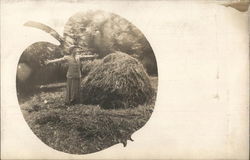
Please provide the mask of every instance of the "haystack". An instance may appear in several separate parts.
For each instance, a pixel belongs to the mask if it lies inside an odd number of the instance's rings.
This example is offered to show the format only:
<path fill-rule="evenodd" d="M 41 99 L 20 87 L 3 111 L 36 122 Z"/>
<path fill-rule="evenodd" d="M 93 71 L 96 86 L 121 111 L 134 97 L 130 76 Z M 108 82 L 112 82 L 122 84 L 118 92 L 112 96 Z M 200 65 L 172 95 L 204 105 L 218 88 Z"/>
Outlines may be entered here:
<path fill-rule="evenodd" d="M 88 104 L 99 104 L 103 108 L 129 108 L 136 107 L 140 104 L 144 104 L 151 101 L 154 93 L 148 76 L 141 63 L 136 59 L 132 57 L 127 54 L 119 52 L 115 52 L 104 57 L 101 62 L 90 71 L 88 75 L 82 82 L 82 95 L 83 103 Z"/>

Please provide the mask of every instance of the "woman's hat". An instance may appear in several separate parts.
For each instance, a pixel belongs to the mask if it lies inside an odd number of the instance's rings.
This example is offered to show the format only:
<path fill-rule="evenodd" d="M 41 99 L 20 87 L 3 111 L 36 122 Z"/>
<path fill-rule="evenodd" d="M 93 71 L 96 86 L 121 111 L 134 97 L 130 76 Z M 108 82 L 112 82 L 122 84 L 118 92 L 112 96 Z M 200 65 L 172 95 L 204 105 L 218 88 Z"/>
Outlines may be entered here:
<path fill-rule="evenodd" d="M 71 45 L 68 50 L 70 54 L 72 53 L 74 49 L 79 48 L 75 45 Z"/>

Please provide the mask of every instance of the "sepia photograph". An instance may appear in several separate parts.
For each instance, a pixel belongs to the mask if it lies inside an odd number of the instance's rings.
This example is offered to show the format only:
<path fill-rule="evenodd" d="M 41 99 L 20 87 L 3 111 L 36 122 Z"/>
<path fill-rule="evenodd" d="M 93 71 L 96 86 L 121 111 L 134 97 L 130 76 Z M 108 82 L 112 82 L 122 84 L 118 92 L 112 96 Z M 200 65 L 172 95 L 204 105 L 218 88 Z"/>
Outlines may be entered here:
<path fill-rule="evenodd" d="M 74 154 L 85 154 L 99 151 L 118 143 L 122 143 L 125 148 L 128 140 L 133 141 L 132 134 L 145 125 L 153 112 L 157 89 L 157 65 L 154 53 L 149 43 L 141 31 L 136 27 L 125 19 L 115 14 L 98 10 L 100 11 L 93 11 L 79 12 L 71 16 L 64 27 L 63 35 L 61 35 L 51 27 L 39 22 L 31 21 L 26 22 L 23 27 L 31 27 L 42 30 L 50 36 L 54 37 L 60 44 L 58 45 L 43 41 L 34 43 L 27 47 L 23 52 L 18 63 L 17 70 L 16 84 L 18 99 L 24 118 L 36 136 L 49 146 L 57 150 Z"/>
<path fill-rule="evenodd" d="M 197 160 L 201 159 L 212 160 L 245 160 L 249 158 L 249 13 L 249 0 L 176 0 L 104 0 L 1 0 L 0 5 L 1 67 L 1 97 L 1 159 L 5 160 L 16 159 L 63 159 L 81 160 L 86 159 L 132 159 Z"/>

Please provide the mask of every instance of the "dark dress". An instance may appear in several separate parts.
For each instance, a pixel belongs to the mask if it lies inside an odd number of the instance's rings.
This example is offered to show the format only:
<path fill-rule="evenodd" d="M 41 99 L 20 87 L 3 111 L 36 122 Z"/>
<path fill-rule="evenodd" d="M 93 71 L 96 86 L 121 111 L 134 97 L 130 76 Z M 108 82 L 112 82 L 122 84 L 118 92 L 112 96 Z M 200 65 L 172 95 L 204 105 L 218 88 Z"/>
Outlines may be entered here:
<path fill-rule="evenodd" d="M 72 104 L 79 103 L 80 101 L 80 80 L 81 76 L 80 67 L 80 62 L 79 58 L 75 58 L 71 56 L 64 56 L 64 58 L 68 63 L 67 81 L 66 93 L 66 97 L 65 102 L 67 104 Z"/>

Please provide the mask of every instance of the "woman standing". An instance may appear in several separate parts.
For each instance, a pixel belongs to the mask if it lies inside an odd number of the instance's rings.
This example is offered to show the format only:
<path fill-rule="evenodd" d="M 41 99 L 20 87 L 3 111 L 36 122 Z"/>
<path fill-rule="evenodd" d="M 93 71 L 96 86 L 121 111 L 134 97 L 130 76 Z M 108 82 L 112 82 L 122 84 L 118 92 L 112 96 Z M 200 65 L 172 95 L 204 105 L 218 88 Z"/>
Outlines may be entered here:
<path fill-rule="evenodd" d="M 47 64 L 58 62 L 67 62 L 68 64 L 67 79 L 66 96 L 65 100 L 65 104 L 68 105 L 75 104 L 80 102 L 80 78 L 81 80 L 80 62 L 81 58 L 88 57 L 95 57 L 93 56 L 81 56 L 77 55 L 78 49 L 76 46 L 73 46 L 69 48 L 69 52 L 67 53 L 72 53 L 61 58 L 53 60 L 49 60 L 44 63 Z"/>

